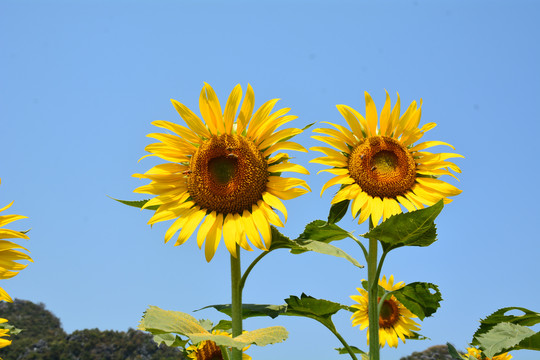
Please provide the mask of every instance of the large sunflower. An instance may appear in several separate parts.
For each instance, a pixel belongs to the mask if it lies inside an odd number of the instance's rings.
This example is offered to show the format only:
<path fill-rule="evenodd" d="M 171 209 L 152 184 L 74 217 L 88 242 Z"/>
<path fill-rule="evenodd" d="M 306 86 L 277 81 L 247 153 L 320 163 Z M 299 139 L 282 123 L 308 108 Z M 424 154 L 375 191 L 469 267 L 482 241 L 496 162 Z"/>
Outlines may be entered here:
<path fill-rule="evenodd" d="M 412 318 L 418 317 L 413 314 L 393 296 L 385 300 L 381 308 L 379 316 L 379 342 L 382 348 L 387 343 L 392 347 L 397 347 L 398 343 L 398 336 L 404 343 L 406 337 L 413 335 L 413 331 L 420 330 L 419 325 Z M 358 309 L 351 317 L 353 327 L 359 325 L 361 330 L 369 328 L 368 309 L 368 292 L 362 288 L 357 288 L 361 295 L 354 295 L 349 297 L 358 303 L 351 306 L 352 307 Z M 388 291 L 398 290 L 406 285 L 402 282 L 393 285 L 394 279 L 392 274 L 387 282 L 385 275 L 379 281 L 379 285 Z M 369 330 L 367 336 L 369 345 Z"/>
<path fill-rule="evenodd" d="M 195 360 L 223 360 L 222 352 L 219 346 L 213 341 L 207 340 L 194 345 L 189 346 L 186 350 L 188 353 L 188 358 Z M 217 330 L 213 330 L 211 334 L 222 335 L 232 337 L 231 334 L 224 331 Z M 244 353 L 249 347 L 249 345 L 242 350 L 242 360 L 251 360 L 251 356 Z"/>
<path fill-rule="evenodd" d="M 135 192 L 157 195 L 144 206 L 159 206 L 148 223 L 152 224 L 162 221 L 176 219 L 165 234 L 165 242 L 169 241 L 176 233 L 180 231 L 175 245 L 181 245 L 191 236 L 200 223 L 196 241 L 200 249 L 205 241 L 205 255 L 208 262 L 212 259 L 223 234 L 225 244 L 231 254 L 236 257 L 236 245 L 251 251 L 245 236 L 259 249 L 267 250 L 271 242 L 270 225 L 284 226 L 274 209 L 280 210 L 287 221 L 287 211 L 281 200 L 296 198 L 310 190 L 306 182 L 296 178 L 280 177 L 283 172 L 309 173 L 304 167 L 289 162 L 287 153 L 278 153 L 283 150 L 308 151 L 300 145 L 287 140 L 303 131 L 294 127 L 277 131 L 277 128 L 298 117 L 287 114 L 289 108 L 272 111 L 278 99 L 267 101 L 253 115 L 254 101 L 254 92 L 249 84 L 241 107 L 242 89 L 238 84 L 231 93 L 223 111 L 212 87 L 205 83 L 200 95 L 199 105 L 203 121 L 188 108 L 175 100 L 170 100 L 189 128 L 166 121 L 154 121 L 152 125 L 169 130 L 172 134 L 152 133 L 147 136 L 160 141 L 145 147 L 149 153 L 169 162 L 155 166 L 143 174 L 134 174 L 135 177 L 152 180 L 150 184 L 136 188 Z"/>
<path fill-rule="evenodd" d="M 482 359 L 481 350 L 474 348 L 467 348 L 468 353 L 464 357 L 464 359 L 468 359 L 469 356 L 472 356 L 479 360 Z M 502 354 L 494 356 L 495 357 L 489 358 L 483 358 L 483 360 L 509 360 L 513 358 L 513 356 L 506 352 Z"/>
<path fill-rule="evenodd" d="M 371 96 L 365 91 L 366 111 L 365 118 L 353 108 L 345 105 L 336 105 L 351 129 L 329 122 L 335 129 L 317 129 L 313 131 L 329 137 L 316 135 L 312 137 L 333 147 L 314 147 L 310 149 L 323 152 L 326 156 L 310 160 L 333 168 L 324 170 L 336 176 L 329 180 L 322 188 L 321 195 L 330 186 L 338 184 L 342 186 L 332 200 L 332 204 L 352 199 L 351 210 L 354 218 L 360 210 L 359 223 L 363 222 L 371 215 L 374 226 L 381 220 L 402 212 L 400 204 L 410 211 L 432 205 L 441 199 L 446 203 L 452 201 L 447 198 L 462 192 L 455 187 L 437 178 L 442 175 L 456 176 L 450 171 L 461 172 L 455 164 L 446 160 L 451 158 L 464 156 L 452 153 L 427 153 L 425 149 L 438 145 L 453 146 L 440 141 L 429 141 L 413 145 L 422 138 L 425 132 L 435 127 L 436 123 L 429 123 L 419 128 L 421 109 L 414 100 L 404 114 L 400 116 L 400 101 L 398 93 L 397 102 L 392 110 L 388 93 L 378 122 L 378 114 Z"/>

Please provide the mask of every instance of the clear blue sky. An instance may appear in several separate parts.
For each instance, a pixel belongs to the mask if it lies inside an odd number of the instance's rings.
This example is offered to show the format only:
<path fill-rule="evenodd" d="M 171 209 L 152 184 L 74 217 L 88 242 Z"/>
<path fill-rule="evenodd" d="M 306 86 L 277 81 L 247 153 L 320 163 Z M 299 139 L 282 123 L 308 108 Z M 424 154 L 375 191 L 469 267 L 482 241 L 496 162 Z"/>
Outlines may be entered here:
<path fill-rule="evenodd" d="M 449 341 L 462 348 L 470 341 L 480 318 L 503 306 L 523 306 L 540 312 L 538 211 L 538 154 L 540 82 L 539 3 L 532 1 L 360 1 L 348 2 L 290 1 L 228 2 L 182 1 L 5 1 L 0 2 L 0 179 L 0 205 L 16 200 L 10 212 L 30 217 L 13 224 L 20 229 L 32 228 L 27 245 L 36 261 L 16 277 L 1 284 L 14 297 L 43 303 L 61 319 L 66 331 L 89 328 L 125 330 L 136 325 L 148 304 L 188 312 L 208 304 L 229 302 L 229 256 L 223 243 L 209 265 L 193 240 L 178 248 L 162 242 L 167 223 L 150 228 L 146 223 L 152 213 L 121 205 L 107 198 L 142 199 L 132 190 L 143 183 L 130 175 L 147 170 L 155 161 L 149 158 L 137 163 L 150 139 L 144 135 L 157 130 L 149 123 L 154 120 L 182 121 L 168 99 L 175 98 L 198 112 L 198 96 L 204 81 L 210 83 L 223 101 L 237 83 L 254 87 L 257 107 L 270 98 L 281 98 L 280 107 L 291 107 L 298 127 L 317 121 L 344 122 L 334 105 L 347 104 L 364 113 L 363 91 L 369 91 L 381 110 L 386 88 L 394 101 L 398 90 L 403 107 L 420 98 L 424 99 L 422 123 L 439 123 L 425 138 L 449 142 L 467 158 L 456 161 L 464 171 L 457 185 L 464 192 L 445 208 L 438 220 L 439 241 L 428 248 L 413 248 L 392 252 L 383 271 L 405 282 L 422 281 L 438 283 L 445 299 L 435 316 L 422 322 L 422 333 L 432 341 L 409 341 L 395 349 L 384 348 L 383 359 L 396 360 L 415 351 Z M 306 294 L 347 304 L 366 274 L 344 261 L 315 254 L 291 255 L 283 249 L 265 258 L 253 271 L 245 289 L 244 302 L 281 304 L 288 295 Z M 281 318 L 274 320 L 261 318 L 244 322 L 247 329 L 283 324 L 291 333 L 286 343 L 248 350 L 255 359 L 340 359 L 332 348 L 340 345 L 325 328 L 307 319 Z M 322 166 L 308 164 L 313 192 L 288 203 L 289 221 L 283 232 L 292 238 L 301 232 L 305 223 L 326 216 L 332 190 L 321 199 L 318 192 L 328 175 L 315 175 Z M 365 333 L 351 327 L 347 312 L 337 315 L 336 322 L 349 342 L 366 349 Z M 367 225 L 357 226 L 349 214 L 339 225 L 358 233 L 365 233 Z M 337 244 L 360 260 L 360 250 L 349 241 Z M 515 359 L 536 360 L 538 353 L 514 352 Z M 208 310 L 194 315 L 218 321 L 221 314 Z M 297 139 L 307 147 L 316 144 L 306 133 Z M 305 164 L 317 154 L 299 154 L 296 161 Z M 244 266 L 259 253 L 243 254 Z"/>

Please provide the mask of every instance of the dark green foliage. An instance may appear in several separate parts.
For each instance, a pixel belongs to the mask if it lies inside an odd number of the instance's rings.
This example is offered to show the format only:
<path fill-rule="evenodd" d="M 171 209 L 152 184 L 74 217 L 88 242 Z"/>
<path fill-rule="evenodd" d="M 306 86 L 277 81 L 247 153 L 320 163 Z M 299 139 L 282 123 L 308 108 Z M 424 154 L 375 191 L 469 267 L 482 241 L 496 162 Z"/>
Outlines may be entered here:
<path fill-rule="evenodd" d="M 453 360 L 453 358 L 450 354 L 446 345 L 436 345 L 438 346 L 433 346 L 421 352 L 415 352 L 408 356 L 402 358 L 399 360 Z"/>
<path fill-rule="evenodd" d="M 65 360 L 170 360 L 184 359 L 177 349 L 162 346 L 158 347 L 152 339 L 152 335 L 136 330 L 130 329 L 126 332 L 122 331 L 101 331 L 97 329 L 78 330 L 69 335 L 63 330 L 59 319 L 45 308 L 44 304 L 35 304 L 29 301 L 15 299 L 14 303 L 0 303 L 0 317 L 8 319 L 10 324 L 23 330 L 20 334 L 10 336 L 13 345 L 0 349 L 0 357 L 6 360 L 48 360 L 52 359 Z"/>

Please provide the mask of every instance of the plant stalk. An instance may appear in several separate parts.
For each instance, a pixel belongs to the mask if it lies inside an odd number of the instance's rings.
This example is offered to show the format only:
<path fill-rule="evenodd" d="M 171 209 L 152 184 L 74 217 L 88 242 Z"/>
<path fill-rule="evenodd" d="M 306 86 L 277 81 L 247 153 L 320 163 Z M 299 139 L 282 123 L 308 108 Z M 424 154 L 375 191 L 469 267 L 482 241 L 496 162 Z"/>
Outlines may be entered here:
<path fill-rule="evenodd" d="M 231 307 L 232 329 L 232 336 L 233 338 L 242 334 L 242 290 L 240 285 L 241 281 L 240 246 L 237 243 L 236 250 L 237 257 L 230 255 L 231 269 Z M 233 347 L 232 350 L 232 360 L 242 360 L 242 351 Z"/>
<path fill-rule="evenodd" d="M 369 341 L 369 356 L 370 360 L 380 360 L 379 352 L 380 348 L 379 343 L 379 325 L 378 302 L 378 288 L 377 269 L 378 261 L 377 257 L 378 243 L 377 239 L 371 238 L 369 240 L 369 249 L 367 265 L 368 269 L 368 299 Z M 370 230 L 374 227 L 370 216 Z"/>

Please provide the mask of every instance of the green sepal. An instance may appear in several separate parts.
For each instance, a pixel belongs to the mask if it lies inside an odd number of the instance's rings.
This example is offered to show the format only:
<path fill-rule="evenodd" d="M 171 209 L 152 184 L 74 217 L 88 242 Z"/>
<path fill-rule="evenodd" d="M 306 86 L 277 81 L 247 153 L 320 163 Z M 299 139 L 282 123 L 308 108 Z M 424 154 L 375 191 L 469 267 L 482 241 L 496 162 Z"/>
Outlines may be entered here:
<path fill-rule="evenodd" d="M 292 240 L 280 233 L 275 227 L 271 226 L 272 236 L 272 242 L 269 251 L 283 248 L 290 249 L 291 253 L 295 254 L 299 254 L 310 251 L 343 258 L 360 268 L 364 267 L 355 259 L 339 248 L 326 242 L 342 239 L 350 234 L 332 223 L 321 227 L 317 225 L 326 224 L 321 220 L 316 220 L 306 226 L 306 230 L 302 233 L 298 239 Z"/>
<path fill-rule="evenodd" d="M 346 214 L 349 206 L 350 200 L 344 200 L 342 201 L 332 205 L 329 212 L 327 222 L 330 224 L 334 224 L 340 221 Z"/>
<path fill-rule="evenodd" d="M 243 319 L 260 316 L 268 316 L 274 318 L 285 313 L 288 305 L 273 305 L 251 304 L 242 304 L 242 315 Z M 206 306 L 200 309 L 196 310 L 197 311 L 203 310 L 209 308 L 213 308 L 231 317 L 231 304 L 219 304 L 217 305 L 212 305 Z"/>
<path fill-rule="evenodd" d="M 143 209 L 142 208 L 150 199 L 134 201 L 126 200 L 122 200 L 110 197 L 112 199 L 126 205 Z M 154 205 L 144 208 L 147 210 L 157 210 L 159 207 L 159 205 Z"/>
<path fill-rule="evenodd" d="M 416 332 L 412 332 L 411 330 L 412 335 L 405 335 L 406 339 L 411 340 L 431 340 L 431 339 L 427 337 Z"/>
<path fill-rule="evenodd" d="M 351 349 L 353 353 L 358 354 L 366 355 L 367 356 L 369 354 L 354 346 L 350 346 Z M 342 348 L 335 348 L 336 352 L 337 350 L 339 354 L 349 354 L 348 350 L 344 347 Z"/>
<path fill-rule="evenodd" d="M 188 342 L 188 340 L 184 340 L 179 336 L 175 334 L 169 333 L 164 333 L 162 334 L 157 334 L 153 336 L 153 340 L 159 345 L 162 343 L 169 347 L 185 347 L 185 346 Z"/>
<path fill-rule="evenodd" d="M 437 311 L 437 308 L 440 307 L 440 301 L 442 301 L 442 297 L 437 285 L 431 283 L 419 282 L 415 282 L 406 285 L 402 288 L 392 291 L 392 295 L 394 295 L 398 301 L 402 303 L 404 306 L 421 320 L 430 316 Z M 430 290 L 434 290 L 433 294 Z"/>
<path fill-rule="evenodd" d="M 384 252 L 403 246 L 428 246 L 435 242 L 437 237 L 436 228 L 434 221 L 444 207 L 442 199 L 440 201 L 430 207 L 406 213 L 401 213 L 390 217 L 367 233 L 362 235 L 364 238 L 374 238 L 381 241 Z"/>
<path fill-rule="evenodd" d="M 508 322 L 501 322 L 493 327 L 487 332 L 480 335 L 474 338 L 479 342 L 479 347 L 487 358 L 491 358 L 496 355 L 513 350 L 516 350 L 516 346 L 526 339 L 530 338 L 536 334 L 538 336 L 533 330 L 525 326 L 515 324 Z M 529 349 L 532 350 L 540 350 L 539 344 L 537 342 L 537 346 Z"/>
<path fill-rule="evenodd" d="M 246 332 L 234 338 L 229 337 L 225 335 L 212 334 L 205 330 L 195 318 L 188 314 L 176 311 L 171 311 L 163 310 L 155 306 L 150 306 L 145 312 L 139 325 L 139 329 L 150 332 L 154 335 L 160 334 L 171 333 L 183 335 L 189 338 L 193 344 L 208 340 L 214 341 L 219 346 L 235 347 L 240 350 L 251 344 L 262 346 L 284 341 L 288 336 L 288 332 L 284 327 L 278 326 L 270 327 Z"/>

